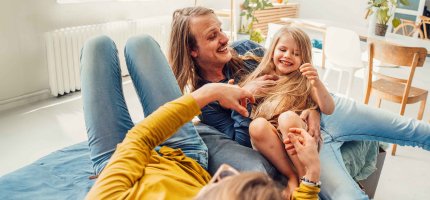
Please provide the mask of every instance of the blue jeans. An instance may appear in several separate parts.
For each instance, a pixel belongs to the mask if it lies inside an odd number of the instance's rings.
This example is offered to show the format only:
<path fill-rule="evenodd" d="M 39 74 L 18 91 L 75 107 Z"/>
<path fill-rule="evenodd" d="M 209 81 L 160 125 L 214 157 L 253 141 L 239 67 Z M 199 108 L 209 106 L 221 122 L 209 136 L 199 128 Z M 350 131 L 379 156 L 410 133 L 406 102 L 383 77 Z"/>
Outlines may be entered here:
<path fill-rule="evenodd" d="M 81 55 L 81 69 L 82 95 L 85 121 L 87 129 L 91 160 L 96 174 L 100 173 L 107 163 L 115 150 L 118 143 L 122 142 L 127 132 L 134 126 L 124 99 L 118 55 L 114 42 L 105 35 L 88 40 L 83 47 Z M 150 114 L 162 105 L 181 96 L 181 92 L 169 65 L 158 44 L 149 36 L 131 37 L 127 42 L 125 49 L 125 54 L 128 70 L 146 116 Z M 185 155 L 194 159 L 203 167 L 207 168 L 208 157 L 207 148 L 192 123 L 188 122 L 183 126 L 171 137 L 160 145 L 175 148 L 181 148 Z"/>
<path fill-rule="evenodd" d="M 345 167 L 340 149 L 343 143 L 348 141 L 367 140 L 381 141 L 391 143 L 396 143 L 400 145 L 417 146 L 430 151 L 430 125 L 424 122 L 399 116 L 398 114 L 393 113 L 358 103 L 352 100 L 334 95 L 335 105 L 336 105 L 335 112 L 331 115 L 322 115 L 321 121 L 322 135 L 324 143 L 320 153 L 321 163 L 321 177 L 322 185 L 320 195 L 321 199 L 368 199 L 367 195 L 365 195 L 351 177 Z"/>
<path fill-rule="evenodd" d="M 196 127 L 197 130 L 207 146 L 209 151 L 209 159 L 208 172 L 213 175 L 219 167 L 221 165 L 224 163 L 228 164 L 240 171 L 253 171 L 262 172 L 267 174 L 271 177 L 277 179 L 282 180 L 282 175 L 274 168 L 272 164 L 265 159 L 260 153 L 251 148 L 246 147 L 241 145 L 237 142 L 233 140 L 223 133 L 212 127 L 202 123 L 199 123 Z"/>

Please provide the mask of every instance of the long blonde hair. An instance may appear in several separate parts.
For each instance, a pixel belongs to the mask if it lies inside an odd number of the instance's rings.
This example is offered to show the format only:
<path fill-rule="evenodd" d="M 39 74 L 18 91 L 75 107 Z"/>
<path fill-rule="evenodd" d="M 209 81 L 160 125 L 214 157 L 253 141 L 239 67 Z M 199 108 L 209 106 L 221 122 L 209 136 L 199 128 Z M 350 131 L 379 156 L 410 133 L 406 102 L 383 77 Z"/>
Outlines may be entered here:
<path fill-rule="evenodd" d="M 275 85 L 269 88 L 260 94 L 255 96 L 257 100 L 257 104 L 253 109 L 250 117 L 254 119 L 258 117 L 262 117 L 272 122 L 276 123 L 276 118 L 283 112 L 288 110 L 292 111 L 299 112 L 309 108 L 316 108 L 317 106 L 310 96 L 311 92 L 311 88 L 310 81 L 297 70 L 286 75 L 280 76 Z M 273 56 L 275 48 L 281 37 L 292 37 L 299 49 L 302 60 L 300 64 L 311 63 L 312 61 L 311 43 L 309 37 L 301 30 L 297 28 L 288 26 L 284 26 L 276 33 L 272 42 L 261 62 L 255 70 L 241 81 L 240 85 L 242 86 L 251 81 L 261 76 L 268 74 L 275 74 L 276 67 L 273 61 Z"/>
<path fill-rule="evenodd" d="M 199 72 L 199 67 L 191 55 L 191 51 L 197 49 L 197 42 L 194 35 L 191 33 L 190 22 L 193 17 L 198 17 L 208 15 L 215 15 L 212 9 L 201 7 L 189 7 L 175 10 L 173 14 L 171 35 L 170 35 L 168 60 L 182 92 L 184 92 L 188 85 L 191 92 L 202 86 L 201 84 L 204 79 Z M 239 76 L 248 73 L 243 61 L 233 49 L 232 51 L 232 59 L 227 64 L 224 70 L 231 69 L 234 76 Z"/>
<path fill-rule="evenodd" d="M 279 200 L 285 199 L 282 194 L 282 190 L 278 186 L 268 175 L 260 172 L 245 172 L 222 181 L 207 190 L 200 193 L 193 200 L 222 200 L 226 199 L 231 200 L 260 200 L 262 199 Z"/>

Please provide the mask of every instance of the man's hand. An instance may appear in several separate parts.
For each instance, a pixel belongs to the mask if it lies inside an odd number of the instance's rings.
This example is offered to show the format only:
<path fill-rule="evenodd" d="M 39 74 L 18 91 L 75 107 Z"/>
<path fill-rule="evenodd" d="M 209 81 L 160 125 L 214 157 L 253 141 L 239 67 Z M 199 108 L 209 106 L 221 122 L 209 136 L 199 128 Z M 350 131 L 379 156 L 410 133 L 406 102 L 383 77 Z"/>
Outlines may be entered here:
<path fill-rule="evenodd" d="M 199 106 L 201 108 L 209 103 L 214 101 L 218 101 L 221 106 L 225 108 L 235 110 L 245 117 L 249 116 L 246 106 L 247 102 L 254 103 L 255 100 L 252 94 L 248 91 L 239 87 L 239 86 L 235 85 L 220 83 L 211 83 L 203 86 L 197 90 L 191 93 L 194 98 Z"/>
<path fill-rule="evenodd" d="M 313 137 L 307 132 L 303 129 L 299 128 L 290 128 L 287 136 L 289 137 L 285 139 L 284 142 L 286 146 L 293 146 L 293 148 L 285 148 L 291 156 L 297 154 L 300 161 L 304 166 L 306 170 L 306 177 L 314 181 L 318 181 L 320 174 L 320 162 L 318 153 L 317 148 L 318 150 L 318 145 L 314 137 Z"/>
<path fill-rule="evenodd" d="M 268 87 L 275 85 L 276 81 L 280 78 L 276 75 L 263 75 L 253 80 L 242 86 L 242 87 L 254 95 L 257 95 L 262 93 Z"/>

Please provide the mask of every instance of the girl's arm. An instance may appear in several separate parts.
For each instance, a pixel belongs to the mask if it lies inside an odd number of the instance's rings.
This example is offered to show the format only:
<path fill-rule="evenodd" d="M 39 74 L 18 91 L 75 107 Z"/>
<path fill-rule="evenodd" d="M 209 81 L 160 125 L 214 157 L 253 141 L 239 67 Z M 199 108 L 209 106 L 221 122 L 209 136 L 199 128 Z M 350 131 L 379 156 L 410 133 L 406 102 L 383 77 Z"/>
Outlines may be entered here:
<path fill-rule="evenodd" d="M 311 94 L 311 98 L 316 102 L 320 109 L 322 113 L 329 115 L 333 113 L 335 107 L 333 98 L 331 96 L 324 85 L 319 79 L 317 70 L 310 64 L 306 63 L 301 66 L 300 67 L 300 71 L 303 75 L 307 77 L 307 79 L 311 81 L 312 89 Z"/>

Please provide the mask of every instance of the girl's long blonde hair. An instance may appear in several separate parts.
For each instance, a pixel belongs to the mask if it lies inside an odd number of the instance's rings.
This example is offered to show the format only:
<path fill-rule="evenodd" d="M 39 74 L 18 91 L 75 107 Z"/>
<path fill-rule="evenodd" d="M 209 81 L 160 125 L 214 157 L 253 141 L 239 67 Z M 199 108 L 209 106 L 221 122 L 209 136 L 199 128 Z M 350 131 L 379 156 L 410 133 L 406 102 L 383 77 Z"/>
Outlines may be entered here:
<path fill-rule="evenodd" d="M 286 75 L 280 76 L 275 85 L 268 88 L 259 94 L 255 96 L 258 105 L 255 105 L 251 114 L 251 118 L 254 119 L 258 117 L 262 117 L 276 124 L 277 118 L 281 113 L 290 110 L 298 113 L 309 108 L 317 108 L 317 104 L 311 99 L 311 88 L 310 81 L 297 70 Z M 299 49 L 302 60 L 300 64 L 311 63 L 312 61 L 311 43 L 309 38 L 305 32 L 297 28 L 289 26 L 284 26 L 276 33 L 270 46 L 263 58 L 261 62 L 255 70 L 241 81 L 240 85 L 242 86 L 251 81 L 261 76 L 268 74 L 275 74 L 276 67 L 273 61 L 273 56 L 275 48 L 281 37 L 292 37 Z"/>
<path fill-rule="evenodd" d="M 190 22 L 192 18 L 209 15 L 215 15 L 213 10 L 205 7 L 189 7 L 175 10 L 173 14 L 171 34 L 170 37 L 168 59 L 181 91 L 184 93 L 188 86 L 191 92 L 202 86 L 203 78 L 199 72 L 199 67 L 192 57 L 190 52 L 198 48 L 196 39 L 195 38 L 191 31 Z M 249 73 L 241 57 L 233 50 L 231 50 L 232 58 L 225 66 L 224 70 L 228 69 L 232 71 L 233 77 L 243 75 Z"/>

